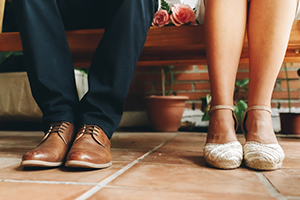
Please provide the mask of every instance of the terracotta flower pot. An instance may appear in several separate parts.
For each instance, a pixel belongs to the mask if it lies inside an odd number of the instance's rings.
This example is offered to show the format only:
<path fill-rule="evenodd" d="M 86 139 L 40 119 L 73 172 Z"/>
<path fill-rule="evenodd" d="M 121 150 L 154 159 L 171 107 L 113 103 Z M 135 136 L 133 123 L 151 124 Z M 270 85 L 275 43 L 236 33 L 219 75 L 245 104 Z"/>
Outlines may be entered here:
<path fill-rule="evenodd" d="M 185 106 L 185 101 L 189 98 L 186 96 L 147 96 L 149 97 L 145 97 L 146 101 L 146 105 L 147 113 L 149 120 L 152 125 L 154 130 L 158 131 L 167 132 L 177 131 L 179 127 L 182 116 Z"/>
<path fill-rule="evenodd" d="M 286 134 L 295 134 L 300 135 L 300 114 L 298 113 L 280 113 L 281 132 L 281 133 Z"/>

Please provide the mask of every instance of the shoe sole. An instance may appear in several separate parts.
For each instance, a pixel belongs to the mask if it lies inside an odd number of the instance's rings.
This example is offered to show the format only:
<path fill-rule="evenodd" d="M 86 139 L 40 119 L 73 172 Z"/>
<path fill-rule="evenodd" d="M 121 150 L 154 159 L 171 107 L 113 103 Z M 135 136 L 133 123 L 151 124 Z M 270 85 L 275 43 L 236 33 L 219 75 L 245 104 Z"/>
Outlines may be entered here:
<path fill-rule="evenodd" d="M 25 160 L 21 162 L 21 166 L 26 167 L 57 167 L 62 165 L 64 163 L 62 162 L 49 162 L 45 161 L 31 160 Z"/>
<path fill-rule="evenodd" d="M 237 164 L 229 164 L 229 162 L 213 162 L 206 160 L 207 163 L 211 166 L 215 168 L 227 170 L 236 169 L 240 167 L 242 162 L 241 162 Z"/>
<path fill-rule="evenodd" d="M 259 170 L 268 171 L 279 169 L 282 165 L 282 163 L 276 164 L 268 162 L 259 162 L 255 163 L 247 162 L 245 160 L 245 165 L 250 168 L 255 170 Z"/>
<path fill-rule="evenodd" d="M 110 167 L 112 164 L 112 162 L 107 163 L 103 164 L 97 164 L 83 161 L 71 160 L 72 161 L 67 161 L 65 164 L 66 167 L 81 168 L 91 168 L 98 169 Z"/>

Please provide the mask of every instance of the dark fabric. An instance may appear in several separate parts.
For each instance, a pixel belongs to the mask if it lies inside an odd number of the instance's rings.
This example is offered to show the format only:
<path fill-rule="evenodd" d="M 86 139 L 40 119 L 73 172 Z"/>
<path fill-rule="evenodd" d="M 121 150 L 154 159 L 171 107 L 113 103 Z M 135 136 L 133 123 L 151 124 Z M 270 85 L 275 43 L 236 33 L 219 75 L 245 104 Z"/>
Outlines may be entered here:
<path fill-rule="evenodd" d="M 4 14 L 3 23 L 2 32 L 14 32 L 18 31 L 16 22 L 12 6 L 11 2 L 6 1 L 5 5 Z"/>
<path fill-rule="evenodd" d="M 6 52 L 7 54 L 11 54 L 11 55 L 4 59 L 2 63 L 0 63 L 0 73 L 7 72 L 22 72 L 26 71 L 24 66 L 23 55 L 20 53 Z"/>
<path fill-rule="evenodd" d="M 43 113 L 43 124 L 45 128 L 51 123 L 58 121 L 68 121 L 79 126 L 83 124 L 97 125 L 101 127 L 110 139 L 120 121 L 123 111 L 124 102 L 135 70 L 136 64 L 141 52 L 154 14 L 157 8 L 157 0 L 116 0 L 112 1 L 102 0 L 13 0 L 13 5 L 23 45 L 24 58 L 33 95 Z M 72 58 L 64 30 L 77 29 L 88 29 L 90 28 L 105 28 L 105 33 L 95 53 L 89 72 L 89 90 L 80 103 L 76 90 Z"/>

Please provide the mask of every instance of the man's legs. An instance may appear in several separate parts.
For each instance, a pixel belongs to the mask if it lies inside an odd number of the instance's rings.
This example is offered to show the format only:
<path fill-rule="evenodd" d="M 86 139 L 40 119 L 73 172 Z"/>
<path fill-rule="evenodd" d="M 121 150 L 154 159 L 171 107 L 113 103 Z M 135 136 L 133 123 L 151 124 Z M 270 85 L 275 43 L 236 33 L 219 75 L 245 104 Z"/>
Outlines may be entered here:
<path fill-rule="evenodd" d="M 123 111 L 123 105 L 133 76 L 135 72 L 136 64 L 142 51 L 147 34 L 155 12 L 157 8 L 157 0 L 116 0 L 112 3 L 117 7 L 117 11 L 105 29 L 105 33 L 97 49 L 92 63 L 90 68 L 89 79 L 89 90 L 80 103 L 81 113 L 81 124 L 94 124 L 100 126 L 110 138 L 117 127 L 120 121 Z M 107 8 L 114 8 L 111 2 L 107 2 Z"/>
<path fill-rule="evenodd" d="M 74 80 L 72 60 L 65 35 L 63 22 L 68 20 L 72 14 L 80 15 L 84 18 L 88 12 L 81 13 L 82 6 L 73 9 L 63 6 L 69 2 L 71 6 L 75 4 L 79 5 L 83 2 L 87 4 L 103 5 L 107 8 L 98 11 L 99 15 L 90 15 L 92 23 L 82 23 L 88 28 L 95 28 L 104 24 L 106 31 L 97 51 L 91 69 L 91 73 L 89 77 L 90 91 L 81 103 L 81 116 L 80 124 L 86 124 L 97 125 L 104 129 L 105 133 L 98 127 L 92 126 L 92 133 L 91 126 L 80 130 L 84 133 L 90 133 L 96 141 L 104 146 L 109 145 L 109 140 L 120 120 L 126 95 L 140 54 L 152 19 L 157 6 L 156 0 L 132 2 L 125 0 L 113 1 L 113 2 L 88 0 L 84 1 L 78 0 L 70 1 L 66 0 L 52 1 L 28 0 L 14 0 L 14 6 L 16 10 L 28 72 L 33 94 L 44 114 L 43 123 L 45 128 L 50 123 L 64 121 L 74 123 L 75 109 L 78 103 L 78 99 Z M 58 166 L 62 160 L 49 162 L 49 154 L 56 150 L 53 145 L 63 142 L 67 147 L 72 141 L 72 137 L 64 138 L 64 132 L 74 132 L 73 125 L 68 127 L 64 124 L 54 124 L 40 146 L 42 149 L 46 145 L 51 152 L 46 152 L 48 161 L 41 164 L 33 163 L 33 166 Z M 76 141 L 80 148 L 90 147 L 90 144 L 81 144 L 77 137 Z M 67 29 L 76 29 L 78 24 L 65 24 Z M 51 140 L 52 144 L 47 146 L 47 141 Z M 66 148 L 60 147 L 64 153 Z M 108 8 L 115 8 L 111 12 Z M 38 152 L 31 152 L 30 156 Z M 52 140 L 55 135 L 57 140 Z M 70 14 L 64 14 L 71 10 Z M 78 148 L 74 148 L 78 154 Z M 81 141 L 86 138 L 82 136 Z M 79 8 L 79 13 L 75 11 Z M 41 152 L 45 157 L 45 152 Z M 62 151 L 59 155 L 61 158 Z M 97 17 L 101 16 L 101 20 Z"/>
<path fill-rule="evenodd" d="M 108 153 L 110 145 L 108 141 L 119 124 L 123 111 L 123 106 L 132 78 L 134 74 L 136 65 L 143 48 L 147 33 L 157 8 L 157 0 L 115 0 L 115 1 L 105 1 L 107 12 L 106 16 L 112 16 L 105 20 L 109 20 L 105 28 L 105 33 L 97 49 L 92 63 L 90 68 L 89 79 L 89 90 L 80 103 L 80 114 L 79 123 L 82 127 L 68 155 L 66 165 L 72 167 L 80 167 L 101 168 L 110 166 L 110 153 L 108 157 Z M 108 138 L 103 136 L 104 132 Z M 110 11 L 111 7 L 115 11 Z"/>
<path fill-rule="evenodd" d="M 63 7 L 63 0 L 14 0 L 13 3 L 20 33 L 22 39 L 25 62 L 32 91 L 33 96 L 43 112 L 43 127 L 46 134 L 42 141 L 37 148 L 27 152 L 23 157 L 22 162 L 22 166 L 59 166 L 63 164 L 67 153 L 73 141 L 75 132 L 74 128 L 75 118 L 75 110 L 78 106 L 79 102 L 75 84 L 74 71 L 72 59 L 65 33 L 65 29 L 63 21 L 67 19 L 61 16 L 61 12 L 68 10 L 67 5 Z M 78 4 L 82 2 L 74 0 L 74 4 Z"/>
<path fill-rule="evenodd" d="M 72 59 L 65 33 L 64 25 L 57 5 L 56 0 L 13 0 L 13 3 L 20 33 L 22 40 L 25 63 L 33 95 L 43 113 L 43 127 L 45 131 L 48 128 L 49 124 L 58 121 L 67 121 L 74 124 L 74 109 L 78 104 L 78 97 L 75 85 L 74 71 Z"/>

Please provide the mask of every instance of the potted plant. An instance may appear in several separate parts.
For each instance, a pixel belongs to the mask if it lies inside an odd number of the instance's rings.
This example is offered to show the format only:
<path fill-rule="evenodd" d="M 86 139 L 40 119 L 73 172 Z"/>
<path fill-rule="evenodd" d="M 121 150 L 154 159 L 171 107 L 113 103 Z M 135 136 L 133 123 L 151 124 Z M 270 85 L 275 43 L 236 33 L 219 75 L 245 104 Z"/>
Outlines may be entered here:
<path fill-rule="evenodd" d="M 286 76 L 287 87 L 288 95 L 288 102 L 289 112 L 285 113 L 279 113 L 280 119 L 281 129 L 281 133 L 286 134 L 295 134 L 300 135 L 300 113 L 293 113 L 291 110 L 291 102 L 290 87 L 289 83 L 288 72 L 287 68 L 286 63 L 284 63 L 284 67 Z M 298 74 L 299 76 L 299 72 L 298 70 Z"/>
<path fill-rule="evenodd" d="M 173 66 L 166 67 L 162 67 L 161 71 L 162 79 L 161 84 L 162 82 L 162 95 L 157 96 L 153 95 L 145 97 L 146 101 L 146 109 L 148 118 L 152 126 L 155 131 L 160 131 L 164 132 L 177 131 L 179 127 L 185 106 L 185 101 L 189 98 L 186 96 L 179 96 L 172 94 L 172 90 L 174 81 L 174 76 L 172 70 Z M 169 89 L 166 93 L 166 85 L 168 81 L 166 79 L 166 74 L 169 74 L 170 79 L 169 84 Z"/>
<path fill-rule="evenodd" d="M 152 125 L 154 130 L 159 131 L 177 131 L 180 125 L 180 123 L 185 106 L 185 101 L 189 98 L 186 96 L 180 96 L 172 95 L 172 90 L 174 79 L 172 71 L 173 66 L 166 67 L 162 67 L 161 71 L 162 77 L 162 95 L 158 96 L 151 96 L 145 97 L 146 101 L 146 107 L 147 113 L 149 120 Z M 168 25 L 182 26 L 183 25 L 197 25 L 196 15 L 195 14 L 196 10 L 191 8 L 189 5 L 179 3 L 172 6 L 164 0 L 160 0 L 160 5 L 158 10 L 155 14 L 153 19 L 152 26 L 157 27 L 162 27 Z M 169 83 L 170 87 L 168 91 L 166 92 L 165 86 L 167 82 L 166 79 L 166 74 L 169 74 L 170 79 Z"/>
<path fill-rule="evenodd" d="M 249 79 L 247 78 L 245 79 L 236 81 L 235 83 L 234 96 L 234 112 L 238 120 L 239 125 L 241 124 L 244 116 L 244 114 L 247 108 L 247 103 L 245 102 L 245 98 L 242 94 L 241 97 L 239 91 L 248 91 L 248 87 Z M 202 118 L 202 121 L 208 121 L 209 119 L 209 112 L 211 100 L 211 95 L 209 94 L 204 97 L 201 98 L 202 104 L 201 109 L 204 114 Z"/>

